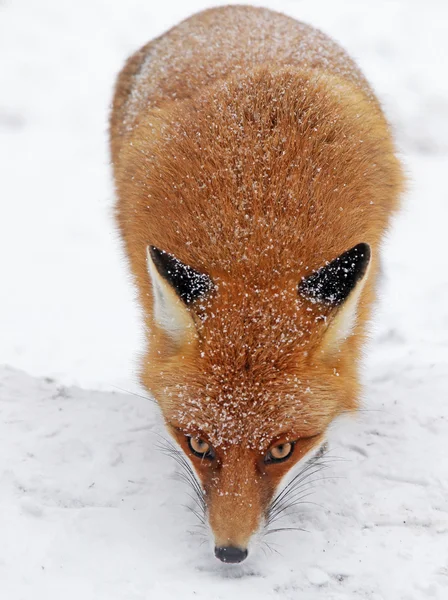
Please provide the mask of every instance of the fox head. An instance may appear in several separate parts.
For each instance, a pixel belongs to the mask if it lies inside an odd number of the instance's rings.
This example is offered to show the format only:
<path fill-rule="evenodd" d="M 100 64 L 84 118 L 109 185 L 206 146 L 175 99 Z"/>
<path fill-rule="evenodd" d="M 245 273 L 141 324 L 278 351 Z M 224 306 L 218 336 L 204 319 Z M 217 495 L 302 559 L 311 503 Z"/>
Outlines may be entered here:
<path fill-rule="evenodd" d="M 358 391 L 356 363 L 369 290 L 370 245 L 360 243 L 336 256 L 328 256 L 322 265 L 300 275 L 294 268 L 277 271 L 273 268 L 270 282 L 256 272 L 246 273 L 235 265 L 235 272 L 205 272 L 196 265 L 187 264 L 164 248 L 148 247 L 147 264 L 152 287 L 153 304 L 149 353 L 142 370 L 142 381 L 158 401 L 169 431 L 191 464 L 199 483 L 200 505 L 208 519 L 214 538 L 216 556 L 224 562 L 241 562 L 247 555 L 250 540 L 269 519 L 278 487 L 292 468 L 313 455 L 323 443 L 328 426 L 337 415 L 355 408 Z"/>

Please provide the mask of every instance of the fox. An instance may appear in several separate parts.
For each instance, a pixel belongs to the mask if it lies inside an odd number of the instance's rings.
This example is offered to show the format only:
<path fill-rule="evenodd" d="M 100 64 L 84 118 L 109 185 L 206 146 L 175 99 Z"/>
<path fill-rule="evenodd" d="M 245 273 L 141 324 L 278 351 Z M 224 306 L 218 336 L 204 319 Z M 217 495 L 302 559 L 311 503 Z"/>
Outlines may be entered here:
<path fill-rule="evenodd" d="M 380 247 L 404 190 L 404 176 L 390 125 L 367 79 L 345 51 L 319 30 L 285 15 L 263 8 L 234 5 L 200 11 L 144 46 L 127 60 L 116 81 L 110 119 L 110 148 L 116 198 L 116 220 L 136 287 L 145 326 L 145 347 L 139 374 L 140 382 L 158 404 L 176 456 L 196 491 L 200 516 L 209 526 L 215 556 L 225 564 L 245 561 L 259 533 L 277 516 L 298 469 L 303 473 L 325 446 L 330 425 L 340 416 L 358 410 L 361 396 L 360 367 L 380 275 Z"/>

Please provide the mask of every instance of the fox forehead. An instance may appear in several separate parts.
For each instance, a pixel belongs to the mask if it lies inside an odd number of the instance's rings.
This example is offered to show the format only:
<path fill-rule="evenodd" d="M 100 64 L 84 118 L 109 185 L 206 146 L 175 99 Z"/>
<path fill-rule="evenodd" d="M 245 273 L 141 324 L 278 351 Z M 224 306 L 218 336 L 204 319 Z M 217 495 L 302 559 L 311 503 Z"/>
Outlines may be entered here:
<path fill-rule="evenodd" d="M 172 390 L 165 390 L 169 401 L 165 410 L 165 418 L 170 425 L 190 435 L 204 436 L 215 448 L 237 445 L 242 445 L 248 448 L 263 450 L 277 439 L 286 438 L 292 441 L 299 438 L 309 437 L 322 433 L 336 412 L 335 394 L 329 393 L 325 386 L 284 373 L 281 384 L 273 382 L 263 386 L 259 383 L 252 385 L 243 380 L 233 388 L 229 386 L 220 389 L 207 384 L 203 387 L 177 384 Z"/>
<path fill-rule="evenodd" d="M 241 388 L 240 393 L 251 387 L 251 397 L 256 397 L 269 385 L 277 385 L 289 373 L 289 387 L 296 388 L 302 384 L 301 378 L 296 375 L 299 368 L 302 373 L 307 367 L 303 364 L 318 344 L 322 334 L 322 324 L 325 319 L 326 307 L 303 302 L 297 291 L 298 280 L 283 287 L 277 286 L 275 295 L 266 285 L 254 289 L 247 285 L 247 280 L 234 281 L 226 286 L 219 285 L 217 293 L 204 301 L 201 308 L 205 317 L 198 329 L 197 365 L 207 376 L 207 383 L 223 390 Z"/>

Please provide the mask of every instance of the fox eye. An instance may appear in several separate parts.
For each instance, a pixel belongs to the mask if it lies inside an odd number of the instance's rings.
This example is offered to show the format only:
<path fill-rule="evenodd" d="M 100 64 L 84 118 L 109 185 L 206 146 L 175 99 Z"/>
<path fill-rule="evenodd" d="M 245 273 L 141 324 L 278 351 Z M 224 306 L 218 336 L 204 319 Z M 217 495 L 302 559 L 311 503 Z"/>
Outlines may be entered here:
<path fill-rule="evenodd" d="M 264 461 L 267 464 L 277 463 L 282 462 L 290 458 L 293 452 L 294 448 L 294 443 L 290 442 L 286 442 L 273 447 L 266 455 Z"/>
<path fill-rule="evenodd" d="M 194 455 L 198 457 L 203 459 L 207 459 L 211 460 L 215 458 L 215 454 L 213 449 L 211 445 L 207 442 L 200 438 L 188 437 L 188 444 L 191 451 Z"/>

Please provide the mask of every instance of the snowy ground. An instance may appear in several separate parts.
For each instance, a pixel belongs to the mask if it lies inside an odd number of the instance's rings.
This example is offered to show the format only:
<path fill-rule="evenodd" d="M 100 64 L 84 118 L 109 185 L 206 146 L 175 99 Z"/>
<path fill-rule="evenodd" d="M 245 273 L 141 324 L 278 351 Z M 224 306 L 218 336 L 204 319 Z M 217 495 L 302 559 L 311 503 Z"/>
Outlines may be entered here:
<path fill-rule="evenodd" d="M 448 598 L 448 270 L 446 264 L 446 223 L 448 215 L 448 80 L 445 75 L 448 50 L 448 7 L 446 2 L 309 0 L 263 3 L 320 26 L 343 44 L 356 58 L 379 94 L 396 129 L 411 181 L 402 214 L 397 220 L 384 251 L 386 274 L 365 372 L 365 410 L 357 418 L 337 424 L 331 434 L 331 454 L 342 459 L 334 462 L 324 481 L 316 482 L 312 504 L 290 519 L 309 531 L 280 533 L 267 557 L 261 551 L 239 569 L 219 564 L 197 536 L 193 516 L 181 506 L 188 498 L 174 477 L 174 465 L 155 448 L 161 430 L 154 405 L 140 397 L 119 392 L 113 386 L 138 391 L 132 374 L 141 342 L 138 315 L 110 215 L 112 199 L 106 142 L 106 119 L 113 78 L 128 53 L 185 16 L 210 4 L 201 1 L 171 2 L 80 0 L 74 4 L 51 0 L 14 2 L 0 1 L 0 276 L 0 436 L 0 600 L 111 600 L 256 598 L 290 600 L 411 600 Z"/>

